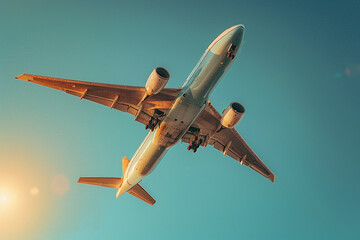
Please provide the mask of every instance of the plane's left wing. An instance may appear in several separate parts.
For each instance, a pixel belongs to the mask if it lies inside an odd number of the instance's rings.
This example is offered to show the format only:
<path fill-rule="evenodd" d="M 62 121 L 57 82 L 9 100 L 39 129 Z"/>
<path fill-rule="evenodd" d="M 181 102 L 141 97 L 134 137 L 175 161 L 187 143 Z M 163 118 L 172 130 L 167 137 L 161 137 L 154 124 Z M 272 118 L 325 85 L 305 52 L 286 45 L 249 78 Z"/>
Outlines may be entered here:
<path fill-rule="evenodd" d="M 143 100 L 146 92 L 144 87 L 125 86 L 121 85 L 97 83 L 64 79 L 27 74 L 22 74 L 16 78 L 63 91 L 69 94 L 101 104 L 124 112 L 127 112 L 135 116 L 135 120 L 144 124 L 148 123 L 151 117 L 152 117 L 156 114 L 160 116 L 156 116 L 161 120 L 162 115 L 165 115 L 181 89 L 175 89 L 165 88 L 158 94 L 150 96 Z"/>

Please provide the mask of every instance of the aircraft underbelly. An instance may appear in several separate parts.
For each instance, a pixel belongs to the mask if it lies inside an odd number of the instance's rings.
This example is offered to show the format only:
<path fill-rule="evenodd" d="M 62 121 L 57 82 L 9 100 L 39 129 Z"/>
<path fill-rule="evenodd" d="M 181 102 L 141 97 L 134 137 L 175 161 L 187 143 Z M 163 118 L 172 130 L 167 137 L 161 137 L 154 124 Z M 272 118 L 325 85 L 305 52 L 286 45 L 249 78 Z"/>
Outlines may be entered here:
<path fill-rule="evenodd" d="M 154 140 L 159 144 L 168 147 L 175 145 L 183 136 L 199 115 L 205 107 L 205 101 L 202 101 L 201 104 L 189 102 L 184 96 L 180 96 L 175 102 L 165 118 L 158 129 Z"/>
<path fill-rule="evenodd" d="M 155 130 L 154 132 L 150 131 L 132 158 L 129 165 L 126 175 L 129 183 L 135 184 L 142 180 L 143 177 L 151 173 L 166 152 L 167 148 L 158 144 L 154 142 Z"/>
<path fill-rule="evenodd" d="M 178 98 L 162 123 L 152 132 L 150 131 L 139 148 L 134 155 L 130 163 L 127 176 L 129 183 L 134 184 L 140 181 L 145 176 L 151 173 L 155 168 L 169 148 L 177 143 L 183 136 L 205 107 L 205 104 L 200 106 L 195 104 L 190 104 Z"/>

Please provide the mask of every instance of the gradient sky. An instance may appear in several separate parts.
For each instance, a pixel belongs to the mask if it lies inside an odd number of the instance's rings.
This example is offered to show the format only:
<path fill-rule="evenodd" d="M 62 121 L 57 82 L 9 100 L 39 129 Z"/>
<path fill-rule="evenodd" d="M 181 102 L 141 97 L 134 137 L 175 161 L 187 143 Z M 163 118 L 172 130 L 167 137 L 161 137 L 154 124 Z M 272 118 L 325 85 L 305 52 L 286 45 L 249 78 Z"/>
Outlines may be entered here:
<path fill-rule="evenodd" d="M 359 145 L 360 141 L 360 1 L 90 1 L 36 1 L 15 0 L 0 2 L 0 239 L 8 240 L 15 239 L 57 240 L 67 239 L 360 239 Z M 41 86 L 14 79 L 18 74 L 27 73 L 96 82 L 143 86 L 152 70 L 158 66 L 166 67 L 172 76 L 167 87 L 180 87 L 207 47 L 222 31 L 236 24 L 244 24 L 246 28 L 242 47 L 239 56 L 213 93 L 210 100 L 220 113 L 231 101 L 238 101 L 246 107 L 246 114 L 236 128 L 276 176 L 275 184 L 209 146 L 201 149 L 195 154 L 186 150 L 187 144 L 178 144 L 170 150 L 156 169 L 142 184 L 158 202 L 152 207 L 128 194 L 115 199 L 116 190 L 75 183 L 80 176 L 121 176 L 121 160 L 123 156 L 131 158 L 147 133 L 143 125 L 133 121 L 133 116 Z"/>

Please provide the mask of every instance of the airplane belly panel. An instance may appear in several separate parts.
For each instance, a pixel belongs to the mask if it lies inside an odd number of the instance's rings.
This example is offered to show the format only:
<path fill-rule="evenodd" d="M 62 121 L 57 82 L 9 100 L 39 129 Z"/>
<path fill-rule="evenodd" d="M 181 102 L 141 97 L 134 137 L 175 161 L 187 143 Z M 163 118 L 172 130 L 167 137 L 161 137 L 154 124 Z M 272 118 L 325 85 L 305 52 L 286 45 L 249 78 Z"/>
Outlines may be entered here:
<path fill-rule="evenodd" d="M 154 139 L 155 132 L 150 132 L 146 137 L 141 145 L 134 155 L 130 162 L 128 169 L 127 176 L 141 176 L 143 177 L 151 173 L 166 152 L 167 148 L 158 144 L 153 141 Z"/>
<path fill-rule="evenodd" d="M 174 145 L 179 141 L 196 119 L 205 107 L 205 104 L 198 104 L 194 100 L 195 104 L 188 100 L 191 97 L 187 97 L 185 94 L 177 99 L 158 129 L 156 131 L 154 141 L 163 146 L 170 147 Z"/>

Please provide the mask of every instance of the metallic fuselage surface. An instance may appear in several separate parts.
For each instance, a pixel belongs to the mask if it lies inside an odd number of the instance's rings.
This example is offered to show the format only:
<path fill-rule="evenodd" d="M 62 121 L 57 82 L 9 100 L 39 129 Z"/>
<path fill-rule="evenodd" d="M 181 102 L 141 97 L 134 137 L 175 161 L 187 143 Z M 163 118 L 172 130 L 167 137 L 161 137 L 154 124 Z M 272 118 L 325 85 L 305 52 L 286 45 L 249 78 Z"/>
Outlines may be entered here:
<path fill-rule="evenodd" d="M 183 136 L 204 109 L 208 100 L 210 94 L 230 65 L 240 46 L 243 37 L 244 27 L 241 25 L 236 25 L 226 30 L 211 43 L 185 82 L 181 91 L 161 124 L 156 127 L 154 131 L 150 131 L 132 158 L 130 163 L 123 177 L 124 183 L 118 191 L 118 195 L 123 193 L 141 181 L 144 177 L 152 172 L 169 148 L 177 143 Z M 232 52 L 233 57 L 229 57 L 229 49 L 232 45 L 236 47 Z"/>

